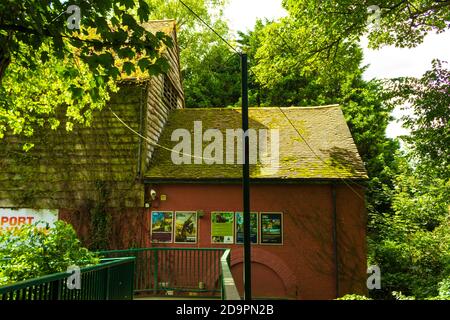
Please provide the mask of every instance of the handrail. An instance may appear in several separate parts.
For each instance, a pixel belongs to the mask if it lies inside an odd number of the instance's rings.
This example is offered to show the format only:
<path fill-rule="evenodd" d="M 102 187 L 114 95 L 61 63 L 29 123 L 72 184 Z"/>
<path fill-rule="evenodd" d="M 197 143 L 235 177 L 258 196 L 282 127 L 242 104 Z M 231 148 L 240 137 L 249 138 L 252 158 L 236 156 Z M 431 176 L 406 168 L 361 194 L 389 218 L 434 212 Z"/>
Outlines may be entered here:
<path fill-rule="evenodd" d="M 222 278 L 222 300 L 241 300 L 241 298 L 238 291 L 230 269 L 230 257 L 231 251 L 230 249 L 226 249 L 220 260 L 221 264 Z"/>
<path fill-rule="evenodd" d="M 66 272 L 53 273 L 55 274 L 46 275 L 9 284 L 0 287 L 0 295 L 10 291 L 11 288 L 17 290 L 29 287 L 31 285 L 37 285 L 48 282 L 66 279 L 71 275 Z M 123 257 L 125 258 L 107 259 L 103 259 L 100 261 L 109 260 L 114 260 L 96 265 L 80 268 L 81 273 L 100 270 L 113 266 L 124 264 L 136 259 L 133 257 Z"/>
<path fill-rule="evenodd" d="M 162 248 L 154 247 L 148 248 L 134 248 L 122 250 L 102 251 L 97 253 L 105 257 L 130 256 L 136 256 L 135 283 L 134 290 L 135 294 L 143 294 L 147 293 L 159 295 L 173 293 L 191 292 L 195 294 L 209 294 L 221 296 L 222 299 L 237 300 L 241 300 L 233 278 L 230 267 L 230 260 L 231 250 L 226 248 L 200 248 L 192 247 L 184 248 L 164 247 Z"/>
<path fill-rule="evenodd" d="M 28 300 L 88 300 L 133 299 L 133 290 L 135 257 L 122 257 L 113 259 L 102 259 L 100 264 L 88 266 L 80 268 L 80 275 L 84 285 L 78 290 L 71 290 L 65 285 L 67 280 L 71 275 L 66 272 L 62 272 L 56 273 L 5 285 L 0 287 L 0 300 L 15 300 L 19 299 Z"/>
<path fill-rule="evenodd" d="M 149 248 L 134 248 L 119 250 L 114 250 L 100 251 L 96 252 L 100 255 L 108 254 L 112 254 L 129 253 L 132 252 L 153 251 L 224 251 L 228 249 L 220 248 L 204 248 L 188 247 L 184 248 L 166 247 L 151 247 Z"/>

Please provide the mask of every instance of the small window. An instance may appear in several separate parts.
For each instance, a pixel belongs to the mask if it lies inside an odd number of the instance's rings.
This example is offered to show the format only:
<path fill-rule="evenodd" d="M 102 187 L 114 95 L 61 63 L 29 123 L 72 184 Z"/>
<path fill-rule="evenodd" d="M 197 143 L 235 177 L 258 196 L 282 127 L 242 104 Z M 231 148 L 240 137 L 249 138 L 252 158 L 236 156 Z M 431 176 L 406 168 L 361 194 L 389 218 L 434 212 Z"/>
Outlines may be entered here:
<path fill-rule="evenodd" d="M 164 77 L 163 104 L 164 102 L 165 106 L 170 110 L 175 109 L 177 109 L 178 105 L 178 98 L 179 96 L 177 91 L 175 87 L 170 79 L 166 74 Z"/>

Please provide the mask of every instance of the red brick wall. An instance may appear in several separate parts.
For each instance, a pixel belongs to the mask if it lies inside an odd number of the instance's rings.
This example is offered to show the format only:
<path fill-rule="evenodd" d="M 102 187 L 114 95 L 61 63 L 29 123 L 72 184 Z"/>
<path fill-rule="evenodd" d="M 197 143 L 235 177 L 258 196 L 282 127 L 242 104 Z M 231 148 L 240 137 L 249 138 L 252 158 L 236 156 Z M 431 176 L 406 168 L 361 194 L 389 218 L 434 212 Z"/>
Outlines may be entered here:
<path fill-rule="evenodd" d="M 283 212 L 284 240 L 283 245 L 252 245 L 253 292 L 255 297 L 280 297 L 298 299 L 332 299 L 336 298 L 335 262 L 333 252 L 333 222 L 332 187 L 328 185 L 284 185 L 252 185 L 251 190 L 251 210 L 261 212 Z M 166 195 L 167 201 L 153 201 L 151 209 L 137 209 L 115 214 L 113 219 L 114 237 L 111 244 L 113 248 L 126 248 L 132 245 L 150 247 L 215 247 L 232 249 L 231 259 L 232 271 L 237 285 L 242 294 L 242 271 L 243 249 L 242 245 L 211 244 L 210 211 L 242 211 L 242 188 L 238 185 L 219 185 L 179 184 L 177 185 L 154 185 L 146 187 L 156 190 L 158 196 Z M 350 188 L 344 185 L 336 186 L 339 254 L 339 296 L 348 293 L 365 293 L 366 269 L 366 242 L 365 237 L 366 225 L 365 208 L 363 198 L 364 192 L 362 188 L 354 185 Z M 171 244 L 155 244 L 150 242 L 150 214 L 151 210 L 160 211 L 194 211 L 203 210 L 205 215 L 199 219 L 198 231 L 200 236 L 196 245 Z M 73 213 L 63 212 L 62 218 L 73 223 L 78 231 L 83 235 L 86 231 L 85 222 L 81 224 Z"/>
<path fill-rule="evenodd" d="M 332 189 L 330 185 L 253 185 L 251 191 L 251 210 L 261 212 L 283 212 L 284 228 L 284 245 L 252 245 L 253 287 L 256 296 L 265 297 L 275 297 L 279 296 L 303 299 L 331 299 L 336 297 L 335 282 L 335 265 L 333 251 L 333 226 Z M 239 185 L 154 185 L 150 187 L 157 191 L 158 196 L 167 195 L 167 201 L 154 201 L 152 210 L 169 211 L 204 210 L 205 216 L 199 219 L 199 242 L 195 245 L 184 245 L 192 247 L 221 247 L 232 248 L 232 270 L 238 286 L 242 287 L 242 245 L 211 244 L 210 211 L 242 211 L 242 191 Z M 353 190 L 346 186 L 337 186 L 337 205 L 340 271 L 340 295 L 349 292 L 365 293 L 366 265 L 365 222 L 365 213 L 362 188 L 353 186 Z M 179 244 L 170 244 L 176 247 L 184 246 Z"/>

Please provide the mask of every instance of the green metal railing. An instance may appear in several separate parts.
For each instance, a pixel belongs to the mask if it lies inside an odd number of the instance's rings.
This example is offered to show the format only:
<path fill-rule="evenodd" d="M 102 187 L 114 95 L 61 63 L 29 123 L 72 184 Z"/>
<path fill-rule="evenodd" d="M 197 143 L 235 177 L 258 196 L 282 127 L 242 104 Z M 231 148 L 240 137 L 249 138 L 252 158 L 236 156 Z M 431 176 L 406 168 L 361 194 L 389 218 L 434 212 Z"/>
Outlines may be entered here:
<path fill-rule="evenodd" d="M 100 252 L 101 255 L 110 258 L 128 256 L 134 256 L 136 260 L 135 279 L 134 290 L 136 294 L 145 293 L 155 295 L 165 295 L 170 293 L 174 295 L 191 293 L 198 296 L 207 297 L 225 297 L 224 289 L 230 290 L 230 282 L 234 287 L 234 281 L 231 275 L 229 263 L 230 250 L 226 249 L 210 248 L 138 248 L 134 249 L 109 251 Z M 237 299 L 236 294 L 228 294 L 233 299 Z M 225 280 L 228 285 L 224 285 Z"/>
<path fill-rule="evenodd" d="M 129 300 L 133 299 L 133 288 L 135 264 L 135 257 L 126 257 L 128 258 L 103 259 L 99 265 L 85 267 L 80 269 L 81 289 L 70 289 L 67 285 L 67 278 L 71 275 L 65 272 L 53 274 L 0 287 L 0 300 Z"/>
<path fill-rule="evenodd" d="M 221 258 L 221 296 L 222 300 L 241 300 L 240 296 L 234 281 L 230 268 L 230 255 L 231 251 L 227 248 Z"/>

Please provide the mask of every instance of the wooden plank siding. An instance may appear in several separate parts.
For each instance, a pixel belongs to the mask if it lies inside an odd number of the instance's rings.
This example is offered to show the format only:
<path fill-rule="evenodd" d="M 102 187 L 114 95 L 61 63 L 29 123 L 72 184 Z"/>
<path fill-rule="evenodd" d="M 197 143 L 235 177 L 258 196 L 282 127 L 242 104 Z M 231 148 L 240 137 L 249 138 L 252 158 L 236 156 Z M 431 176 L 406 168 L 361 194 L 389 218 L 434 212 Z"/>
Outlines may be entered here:
<path fill-rule="evenodd" d="M 111 99 L 104 108 L 93 112 L 93 119 L 90 127 L 75 125 L 72 132 L 65 131 L 65 117 L 61 115 L 61 126 L 56 130 L 45 128 L 36 128 L 34 136 L 30 138 L 6 135 L 0 145 L 0 207 L 26 208 L 73 209 L 89 206 L 99 201 L 102 193 L 108 202 L 108 207 L 117 208 L 138 208 L 144 206 L 144 187 L 141 173 L 146 171 L 154 150 L 154 143 L 158 142 L 170 110 L 184 107 L 184 99 L 179 66 L 179 50 L 176 42 L 175 25 L 174 21 L 164 22 L 164 32 L 168 32 L 167 27 L 171 28 L 169 33 L 174 39 L 175 47 L 166 49 L 164 54 L 168 59 L 171 68 L 167 74 L 145 79 L 124 80 L 120 84 L 119 92 L 111 95 Z M 112 109 L 128 126 L 145 137 L 144 139 L 124 126 L 111 111 Z M 23 151 L 22 147 L 27 141 L 35 144 L 34 148 L 27 152 Z M 174 98 L 170 101 L 166 99 L 168 87 L 172 88 Z M 162 22 L 158 22 L 155 27 L 160 27 Z M 60 113 L 64 114 L 63 107 Z"/>

